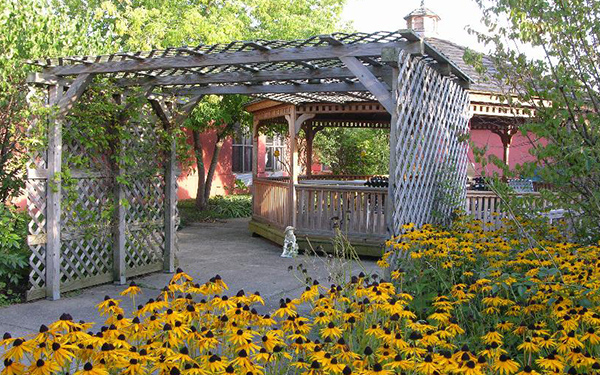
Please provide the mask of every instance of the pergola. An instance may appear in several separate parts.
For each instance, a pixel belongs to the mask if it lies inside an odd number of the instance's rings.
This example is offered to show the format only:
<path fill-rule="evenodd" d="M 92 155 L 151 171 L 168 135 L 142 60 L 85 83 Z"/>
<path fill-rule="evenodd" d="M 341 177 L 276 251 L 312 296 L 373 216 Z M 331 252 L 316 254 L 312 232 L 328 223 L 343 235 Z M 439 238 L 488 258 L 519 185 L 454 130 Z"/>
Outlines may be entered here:
<path fill-rule="evenodd" d="M 469 114 L 467 89 L 471 80 L 456 65 L 428 43 L 410 31 L 371 33 L 339 33 L 292 41 L 239 41 L 223 44 L 103 55 L 38 59 L 29 63 L 40 66 L 40 71 L 30 76 L 29 82 L 47 89 L 49 105 L 58 109 L 49 126 L 47 152 L 35 157 L 35 167 L 28 171 L 28 206 L 31 218 L 29 242 L 32 253 L 29 298 L 60 298 L 60 292 L 109 281 L 124 283 L 127 277 L 161 269 L 172 273 L 176 263 L 176 172 L 175 143 L 162 162 L 165 173 L 151 180 L 137 181 L 134 187 L 121 186 L 116 180 L 118 169 L 103 175 L 93 170 L 79 171 L 77 188 L 82 197 L 97 203 L 100 196 L 115 203 L 116 213 L 107 237 L 99 235 L 93 239 L 78 234 L 73 223 L 63 218 L 72 214 L 61 207 L 63 190 L 61 186 L 62 152 L 86 152 L 75 145 L 63 145 L 61 131 L 70 129 L 65 117 L 96 76 L 111 77 L 121 88 L 142 87 L 156 115 L 166 130 L 179 126 L 204 95 L 246 94 L 275 99 L 282 96 L 292 97 L 304 103 L 325 102 L 347 106 L 373 102 L 391 118 L 389 197 L 385 206 L 385 228 L 389 234 L 396 234 L 402 223 L 411 222 L 421 224 L 431 219 L 434 209 L 449 215 L 453 206 L 435 201 L 441 185 L 463 195 L 466 176 L 466 145 L 459 139 L 468 129 Z M 286 199 L 286 224 L 296 224 L 298 168 L 295 138 L 302 125 L 311 115 L 291 110 L 283 115 L 289 126 L 291 168 Z M 142 215 L 148 204 L 161 208 L 152 215 Z M 135 198 L 154 194 L 154 201 Z M 129 199 L 129 208 L 120 204 L 122 199 Z M 108 186 L 117 186 L 113 191 L 100 191 Z M 174 103 L 167 102 L 173 97 L 180 98 Z M 146 141 L 153 137 L 146 135 L 141 140 Z M 153 130 L 131 129 L 136 132 Z"/>

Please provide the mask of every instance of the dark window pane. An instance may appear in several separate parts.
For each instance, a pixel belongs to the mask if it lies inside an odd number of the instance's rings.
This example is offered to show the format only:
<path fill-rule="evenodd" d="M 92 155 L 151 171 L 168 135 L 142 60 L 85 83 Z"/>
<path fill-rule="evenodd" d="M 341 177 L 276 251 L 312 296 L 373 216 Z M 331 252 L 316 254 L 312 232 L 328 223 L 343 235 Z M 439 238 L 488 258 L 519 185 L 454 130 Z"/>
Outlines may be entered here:
<path fill-rule="evenodd" d="M 244 166 L 243 171 L 244 173 L 253 171 L 252 170 L 252 147 L 246 146 L 244 148 Z"/>
<path fill-rule="evenodd" d="M 233 146 L 232 149 L 232 171 L 234 172 L 241 173 L 243 168 L 243 147 L 241 146 Z"/>

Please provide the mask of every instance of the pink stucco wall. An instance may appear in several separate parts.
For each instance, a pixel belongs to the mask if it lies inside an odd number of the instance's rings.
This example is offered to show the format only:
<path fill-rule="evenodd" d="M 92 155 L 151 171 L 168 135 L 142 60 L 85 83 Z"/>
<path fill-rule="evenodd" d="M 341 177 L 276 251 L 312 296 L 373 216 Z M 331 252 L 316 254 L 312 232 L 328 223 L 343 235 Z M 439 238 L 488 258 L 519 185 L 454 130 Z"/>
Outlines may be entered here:
<path fill-rule="evenodd" d="M 535 158 L 531 155 L 529 151 L 532 145 L 540 141 L 533 137 L 526 137 L 519 132 L 513 136 L 511 143 L 509 155 L 509 165 L 512 170 L 516 165 L 528 161 L 533 161 Z M 502 161 L 503 155 L 503 146 L 500 137 L 488 130 L 471 130 L 471 141 L 479 148 L 487 147 L 487 155 L 494 155 Z M 469 160 L 474 167 L 475 173 L 477 176 L 481 174 L 482 169 L 480 164 L 476 163 L 471 148 L 469 151 Z M 486 166 L 487 173 L 494 172 L 498 172 L 498 168 L 492 165 Z"/>
<path fill-rule="evenodd" d="M 235 182 L 235 176 L 232 172 L 232 141 L 229 137 L 224 143 L 220 152 L 218 165 L 215 174 L 211 189 L 211 195 L 227 195 L 226 188 L 234 186 Z M 195 198 L 198 185 L 197 172 L 184 172 L 179 176 L 178 183 L 179 184 L 178 195 L 178 199 L 186 199 Z M 207 173 L 211 161 L 216 140 L 216 131 L 211 131 L 200 135 L 204 153 L 203 158 L 205 169 Z M 192 144 L 191 132 L 189 132 L 188 142 Z M 197 167 L 194 162 L 194 169 Z M 193 160 L 193 155 L 191 155 L 191 160 Z"/>

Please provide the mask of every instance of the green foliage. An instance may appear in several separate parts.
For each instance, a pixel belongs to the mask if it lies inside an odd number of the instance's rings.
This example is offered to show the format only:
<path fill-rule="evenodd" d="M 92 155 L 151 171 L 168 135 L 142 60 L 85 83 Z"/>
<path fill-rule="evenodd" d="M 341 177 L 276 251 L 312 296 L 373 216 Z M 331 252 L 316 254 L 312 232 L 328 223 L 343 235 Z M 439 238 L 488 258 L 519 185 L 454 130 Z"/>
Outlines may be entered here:
<path fill-rule="evenodd" d="M 23 292 L 29 268 L 28 257 L 29 259 L 29 252 L 26 245 L 27 227 L 28 218 L 25 212 L 18 212 L 14 209 L 0 204 L 0 305 L 20 300 Z"/>
<path fill-rule="evenodd" d="M 314 148 L 320 162 L 329 166 L 332 170 L 334 174 L 346 174 L 369 175 L 388 174 L 389 166 L 389 134 L 388 130 L 368 129 L 327 128 L 317 133 L 314 142 Z"/>
<path fill-rule="evenodd" d="M 25 162 L 24 148 L 31 142 L 25 137 L 28 121 L 35 114 L 28 105 L 27 96 L 28 92 L 25 83 L 26 74 L 34 68 L 23 63 L 26 59 L 63 54 L 82 54 L 99 46 L 97 35 L 94 31 L 84 34 L 80 32 L 85 28 L 85 15 L 81 14 L 76 17 L 67 16 L 62 5 L 51 6 L 48 2 L 40 0 L 0 0 L 0 25 L 2 29 L 0 37 L 0 74 L 0 204 L 6 203 L 9 199 L 18 196 L 23 186 L 23 170 Z"/>
<path fill-rule="evenodd" d="M 225 219 L 250 217 L 252 214 L 252 199 L 251 195 L 240 194 L 242 195 L 215 196 L 210 198 L 206 210 L 198 210 L 195 205 L 195 201 L 193 199 L 180 201 L 178 205 L 182 226 L 186 226 L 196 222 L 211 221 Z"/>
<path fill-rule="evenodd" d="M 522 164 L 512 171 L 504 170 L 507 177 L 539 177 L 553 188 L 542 192 L 543 198 L 557 207 L 569 210 L 573 225 L 578 233 L 578 241 L 593 242 L 600 239 L 600 125 L 600 54 L 598 46 L 600 39 L 600 2 L 579 0 L 554 2 L 501 0 L 493 2 L 478 0 L 484 12 L 484 21 L 491 35 L 477 32 L 478 38 L 493 47 L 493 58 L 497 72 L 492 76 L 504 85 L 505 99 L 515 106 L 526 105 L 535 117 L 521 128 L 523 134 L 527 134 L 531 142 L 531 152 L 536 161 Z M 515 46 L 525 46 L 524 50 L 536 50 L 543 56 L 539 59 L 531 58 L 516 50 Z M 465 57 L 481 70 L 485 70 L 481 57 L 471 52 Z M 500 160 L 488 160 L 497 165 L 501 165 Z"/>

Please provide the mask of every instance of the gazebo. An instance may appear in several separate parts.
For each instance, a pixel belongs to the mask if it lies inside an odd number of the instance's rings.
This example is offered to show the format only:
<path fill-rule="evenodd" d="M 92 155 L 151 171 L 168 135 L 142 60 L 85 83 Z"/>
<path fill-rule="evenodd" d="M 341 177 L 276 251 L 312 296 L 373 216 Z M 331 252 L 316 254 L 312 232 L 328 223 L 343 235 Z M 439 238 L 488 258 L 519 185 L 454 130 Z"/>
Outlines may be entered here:
<path fill-rule="evenodd" d="M 305 168 L 303 175 L 298 168 L 298 163 L 283 176 L 268 176 L 257 160 L 258 152 L 253 153 L 253 214 L 249 227 L 252 232 L 282 245 L 284 238 L 284 229 L 288 226 L 294 226 L 301 247 L 312 246 L 330 250 L 335 229 L 339 228 L 360 255 L 381 255 L 383 242 L 390 236 L 388 202 L 389 186 L 366 186 L 371 176 L 313 174 L 309 166 L 313 166 L 313 141 L 317 132 L 329 127 L 390 129 L 391 114 L 367 92 L 360 95 L 264 95 L 264 99 L 253 102 L 245 109 L 254 116 L 253 140 L 253 150 L 258 150 L 258 133 L 272 125 L 289 124 L 294 115 L 298 120 L 293 125 L 296 145 L 302 135 L 305 143 L 303 155 Z M 524 109 L 513 109 L 489 92 L 470 92 L 470 128 L 476 130 L 488 130 L 500 136 L 505 146 L 503 154 L 505 163 L 508 158 L 510 138 L 517 130 L 520 123 L 529 116 Z M 500 225 L 501 216 L 494 216 L 500 206 L 495 193 L 468 190 L 464 208 L 477 218 Z"/>
<path fill-rule="evenodd" d="M 159 162 L 164 171 L 160 175 L 137 180 L 133 186 L 120 185 L 118 169 L 107 173 L 91 170 L 77 171 L 77 190 L 87 209 L 95 209 L 99 202 L 114 202 L 115 218 L 94 237 L 88 228 L 83 236 L 77 222 L 77 204 L 63 208 L 61 178 L 63 152 L 87 152 L 81 146 L 62 144 L 62 133 L 74 125 L 65 122 L 65 117 L 96 76 L 110 77 L 125 93 L 131 87 L 141 87 L 149 102 L 148 111 L 167 132 L 177 128 L 204 95 L 244 94 L 276 97 L 283 95 L 307 99 L 318 104 L 286 105 L 256 111 L 255 134 L 262 120 L 284 119 L 288 126 L 290 161 L 290 179 L 255 186 L 255 197 L 265 193 L 277 213 L 269 218 L 279 226 L 296 225 L 301 230 L 327 232 L 326 216 L 316 217 L 325 210 L 339 211 L 340 226 L 349 225 L 355 230 L 381 239 L 386 234 L 397 234 L 403 224 L 410 222 L 420 225 L 436 218 L 447 220 L 457 203 L 444 197 L 450 194 L 464 200 L 467 163 L 467 146 L 463 139 L 468 129 L 469 113 L 468 76 L 450 60 L 429 43 L 410 31 L 371 33 L 339 33 L 292 41 L 239 41 L 226 44 L 183 47 L 95 56 L 82 56 L 41 59 L 29 62 L 41 68 L 29 78 L 30 83 L 44 88 L 50 105 L 58 110 L 49 118 L 47 150 L 35 156 L 34 167 L 27 172 L 28 209 L 32 219 L 28 241 L 32 250 L 29 298 L 59 298 L 61 292 L 110 281 L 124 283 L 127 277 L 160 270 L 171 272 L 176 268 L 176 172 L 175 143 Z M 379 126 L 386 117 L 390 128 L 390 163 L 389 188 L 376 190 L 359 186 L 341 187 L 334 191 L 300 184 L 296 136 L 302 127 L 309 134 L 321 126 L 341 125 L 339 115 L 354 110 L 354 120 L 345 122 L 350 126 Z M 137 142 L 151 141 L 158 128 L 143 129 L 145 135 L 137 138 Z M 348 214 L 348 207 L 359 207 Z M 350 222 L 345 215 L 355 216 Z"/>

